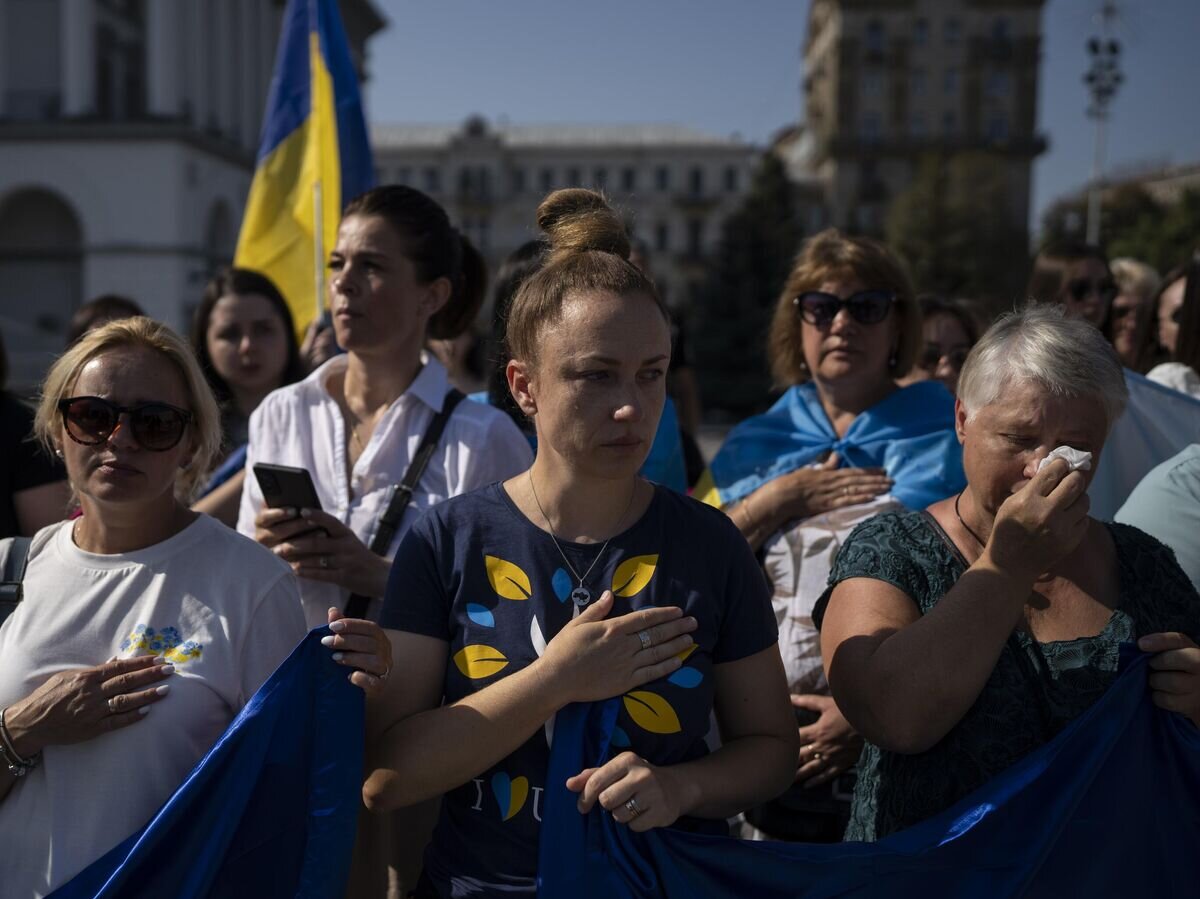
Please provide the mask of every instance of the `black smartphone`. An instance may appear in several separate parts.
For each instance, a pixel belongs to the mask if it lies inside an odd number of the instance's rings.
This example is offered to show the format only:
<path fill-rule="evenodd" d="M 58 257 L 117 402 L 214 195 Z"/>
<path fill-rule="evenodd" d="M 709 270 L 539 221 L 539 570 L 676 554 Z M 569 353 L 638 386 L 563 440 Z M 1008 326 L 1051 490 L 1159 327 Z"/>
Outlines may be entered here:
<path fill-rule="evenodd" d="M 267 506 L 271 508 L 305 508 L 320 509 L 321 505 L 309 472 L 303 468 L 279 465 L 270 463 L 254 463 L 253 470 Z"/>

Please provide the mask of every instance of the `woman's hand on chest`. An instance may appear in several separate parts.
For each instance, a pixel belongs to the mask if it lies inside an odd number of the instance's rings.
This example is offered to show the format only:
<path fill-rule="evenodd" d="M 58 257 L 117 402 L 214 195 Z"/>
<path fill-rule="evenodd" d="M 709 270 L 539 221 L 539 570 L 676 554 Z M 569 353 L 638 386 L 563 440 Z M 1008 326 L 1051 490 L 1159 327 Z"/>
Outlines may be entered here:
<path fill-rule="evenodd" d="M 677 607 L 647 608 L 612 618 L 606 618 L 612 609 L 614 599 L 611 591 L 605 591 L 600 598 L 560 630 L 548 644 L 542 657 L 536 662 L 548 687 L 557 693 L 563 704 L 599 700 L 622 694 L 636 687 L 670 674 L 683 664 L 678 655 L 694 643 L 691 635 L 698 623 Z"/>

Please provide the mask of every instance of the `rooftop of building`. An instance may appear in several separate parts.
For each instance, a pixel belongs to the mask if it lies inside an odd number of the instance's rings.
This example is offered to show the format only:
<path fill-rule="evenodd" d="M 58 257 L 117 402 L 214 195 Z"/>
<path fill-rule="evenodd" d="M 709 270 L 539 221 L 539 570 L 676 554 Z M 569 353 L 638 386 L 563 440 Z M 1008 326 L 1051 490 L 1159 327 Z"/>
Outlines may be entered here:
<path fill-rule="evenodd" d="M 492 139 L 509 148 L 648 147 L 703 147 L 737 149 L 753 149 L 752 145 L 736 135 L 720 136 L 682 125 L 655 123 L 631 124 L 534 124 L 490 123 L 476 115 L 461 124 L 378 124 L 371 126 L 371 142 L 376 149 L 408 149 L 444 147 L 457 140 L 471 139 Z"/>

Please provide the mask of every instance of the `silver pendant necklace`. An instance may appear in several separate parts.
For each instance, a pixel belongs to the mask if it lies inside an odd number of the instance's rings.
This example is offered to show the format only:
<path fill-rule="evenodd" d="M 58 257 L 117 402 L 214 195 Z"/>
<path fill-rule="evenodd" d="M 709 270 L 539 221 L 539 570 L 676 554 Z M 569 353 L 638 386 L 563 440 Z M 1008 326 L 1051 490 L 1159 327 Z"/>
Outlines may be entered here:
<path fill-rule="evenodd" d="M 568 569 L 579 584 L 570 592 L 570 599 L 577 608 L 581 609 L 587 606 L 593 598 L 591 592 L 584 583 L 603 555 L 612 537 L 605 541 L 589 567 L 581 576 L 569 560 L 558 541 L 551 522 L 537 495 L 532 476 L 532 469 L 528 470 L 528 478 L 531 491 L 537 507 L 544 519 L 555 546 Z M 635 479 L 627 505 L 617 523 L 617 533 L 632 506 L 637 484 Z"/>

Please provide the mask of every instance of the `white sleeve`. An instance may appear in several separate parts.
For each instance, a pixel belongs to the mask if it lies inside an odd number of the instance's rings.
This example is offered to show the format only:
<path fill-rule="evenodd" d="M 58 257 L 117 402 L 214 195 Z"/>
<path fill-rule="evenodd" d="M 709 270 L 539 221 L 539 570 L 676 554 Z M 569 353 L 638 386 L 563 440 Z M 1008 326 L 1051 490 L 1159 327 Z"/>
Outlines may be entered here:
<path fill-rule="evenodd" d="M 236 530 L 240 533 L 253 539 L 255 532 L 255 518 L 264 505 L 264 500 L 256 478 L 253 473 L 252 466 L 259 458 L 258 453 L 261 449 L 263 437 L 262 431 L 263 403 L 251 415 L 249 421 L 244 483 L 240 501 Z"/>
<path fill-rule="evenodd" d="M 298 582 L 294 574 L 288 572 L 277 578 L 262 597 L 250 621 L 241 650 L 241 684 L 240 709 L 290 654 L 307 633 L 307 629 L 300 598 Z"/>
<path fill-rule="evenodd" d="M 527 439 L 506 414 L 500 413 L 489 418 L 481 445 L 470 447 L 462 477 L 460 491 L 464 493 L 492 483 L 513 477 L 529 468 L 533 461 L 533 454 Z"/>

